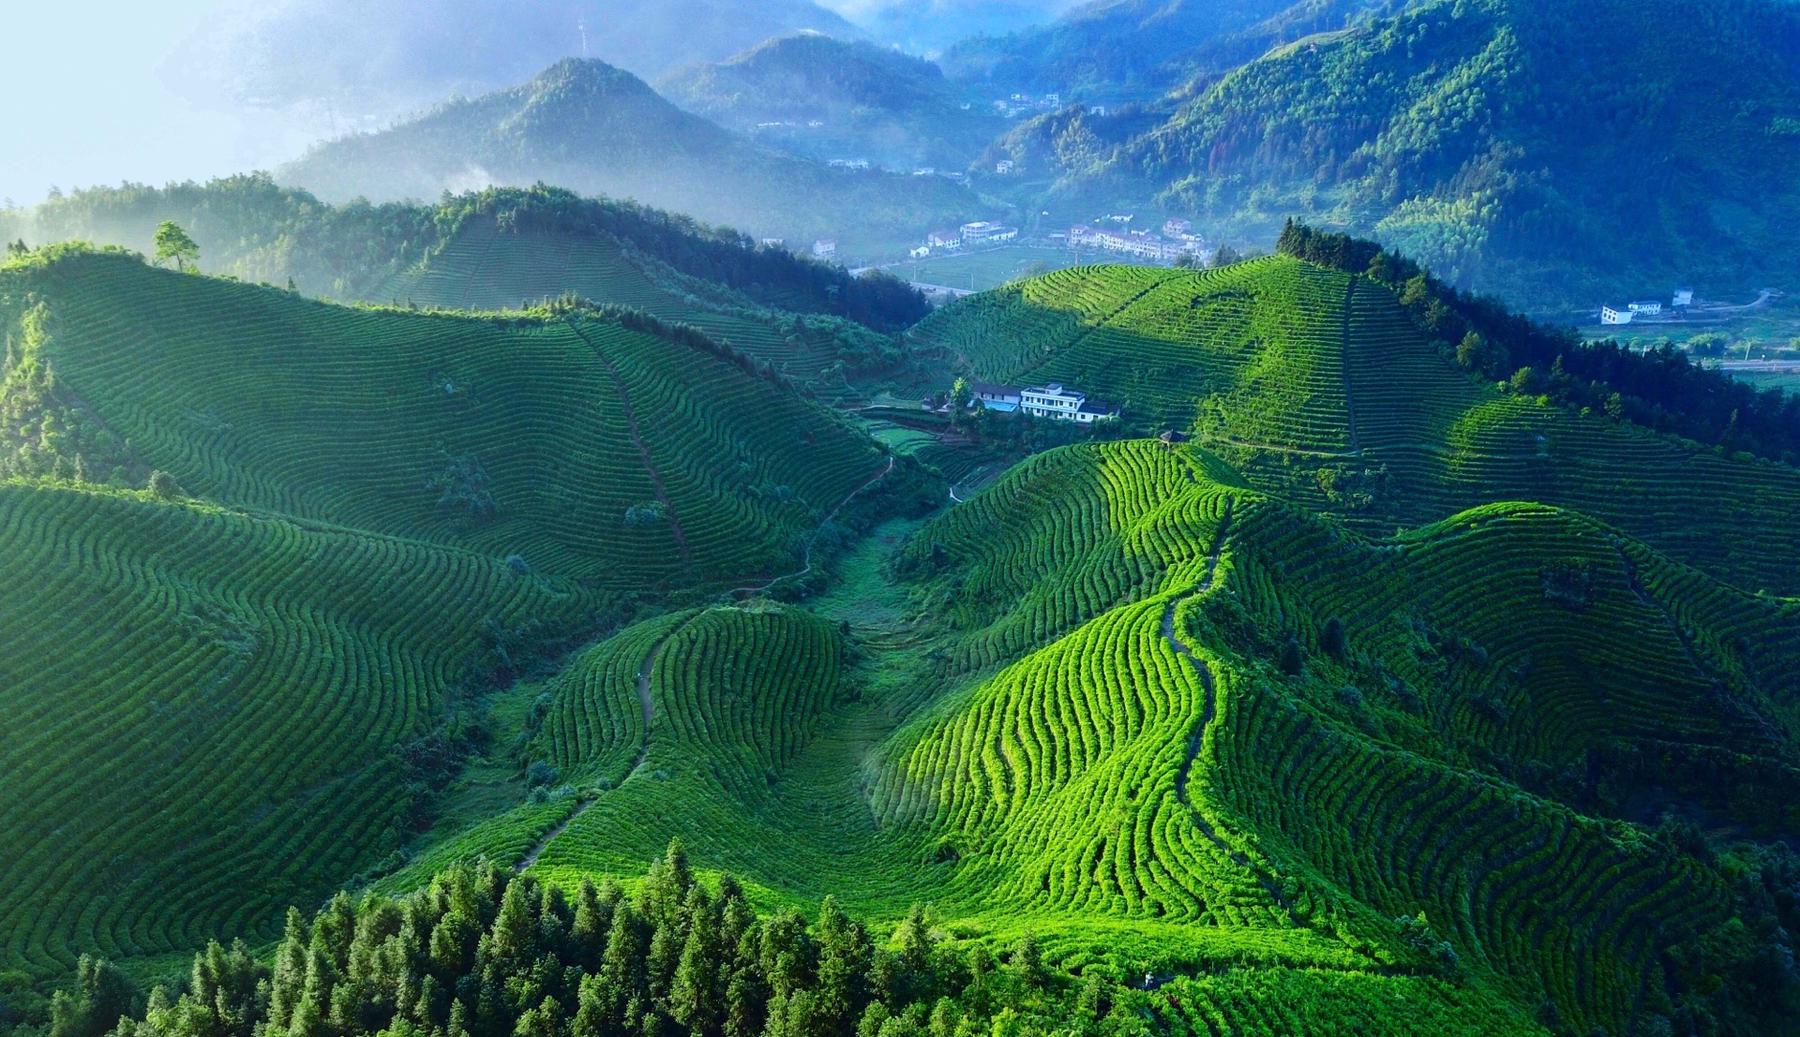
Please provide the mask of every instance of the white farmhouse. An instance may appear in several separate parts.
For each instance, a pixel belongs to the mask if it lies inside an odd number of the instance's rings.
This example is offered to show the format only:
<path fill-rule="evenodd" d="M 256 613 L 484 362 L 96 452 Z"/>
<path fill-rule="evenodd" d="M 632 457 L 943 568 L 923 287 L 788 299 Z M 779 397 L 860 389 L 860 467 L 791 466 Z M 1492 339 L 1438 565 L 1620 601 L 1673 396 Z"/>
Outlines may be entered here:
<path fill-rule="evenodd" d="M 995 174 L 1004 176 L 1011 175 L 1015 172 L 1016 164 L 1014 160 L 1008 159 L 998 160 L 995 166 Z"/>
<path fill-rule="evenodd" d="M 838 246 L 835 239 L 821 239 L 814 242 L 812 250 L 814 257 L 821 259 L 836 257 Z"/>
<path fill-rule="evenodd" d="M 1626 325 L 1631 323 L 1636 314 L 1631 309 L 1621 310 L 1608 306 L 1603 306 L 1601 312 L 1601 325 Z"/>
<path fill-rule="evenodd" d="M 1636 316 L 1653 316 L 1660 315 L 1664 309 L 1660 301 L 1639 301 L 1630 303 L 1628 308 Z"/>
<path fill-rule="evenodd" d="M 1676 308 L 1683 308 L 1692 307 L 1694 300 L 1694 290 L 1690 288 L 1680 288 L 1675 291 L 1672 304 Z"/>
<path fill-rule="evenodd" d="M 1097 421 L 1119 418 L 1119 408 L 1093 399 L 1078 391 L 1070 390 L 1060 384 L 1053 383 L 1044 386 L 1024 388 L 1020 392 L 1019 410 L 1031 416 L 1089 424 Z"/>
<path fill-rule="evenodd" d="M 910 258 L 917 260 L 927 258 L 931 253 L 931 247 L 927 245 L 923 245 L 910 249 L 909 254 Z"/>

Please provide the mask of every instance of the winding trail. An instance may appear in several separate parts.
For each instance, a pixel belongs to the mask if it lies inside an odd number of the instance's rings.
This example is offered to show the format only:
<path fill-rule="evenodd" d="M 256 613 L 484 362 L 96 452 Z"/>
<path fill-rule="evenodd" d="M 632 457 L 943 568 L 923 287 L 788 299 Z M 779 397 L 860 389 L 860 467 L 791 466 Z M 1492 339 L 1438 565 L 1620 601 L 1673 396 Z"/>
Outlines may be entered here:
<path fill-rule="evenodd" d="M 636 690 L 641 709 L 644 733 L 637 753 L 630 768 L 621 780 L 620 785 L 629 780 L 645 763 L 650 745 L 654 711 L 651 682 L 655 666 L 664 647 L 690 624 L 682 623 L 672 629 L 652 645 L 636 674 Z M 516 872 L 524 872 L 536 864 L 551 843 L 560 836 L 598 801 L 598 796 L 589 796 L 580 803 L 570 815 L 544 835 L 520 860 L 515 867 Z"/>
<path fill-rule="evenodd" d="M 1291 900 L 1283 893 L 1279 882 L 1242 852 L 1231 847 L 1190 797 L 1188 787 L 1193 769 L 1202 750 L 1206 731 L 1216 719 L 1217 705 L 1216 683 L 1209 666 L 1180 638 L 1175 621 L 1178 608 L 1184 603 L 1209 593 L 1213 588 L 1220 557 L 1228 541 L 1233 514 L 1231 498 L 1227 502 L 1202 578 L 1193 588 L 1170 599 L 1162 616 L 1162 636 L 1173 651 L 1193 666 L 1204 695 L 1201 716 L 1189 734 L 1186 756 L 1176 778 L 1176 796 L 1187 808 L 1198 831 L 1236 865 L 1250 873 L 1268 896 L 1286 915 L 1291 925 L 1299 929 L 1313 929 L 1312 923 L 1300 916 Z"/>
<path fill-rule="evenodd" d="M 820 531 L 833 520 L 854 500 L 887 478 L 897 465 L 897 457 L 889 456 L 887 463 L 882 470 L 842 499 L 821 521 L 817 529 L 806 539 L 803 550 L 802 567 L 794 572 L 779 575 L 760 585 L 735 588 L 725 592 L 728 597 L 748 597 L 767 592 L 776 585 L 787 580 L 800 578 L 810 574 L 813 568 L 812 551 Z"/>
<path fill-rule="evenodd" d="M 655 494 L 666 516 L 684 568 L 691 576 L 694 570 L 692 555 L 684 530 L 668 494 L 664 481 L 642 437 L 638 418 L 619 369 L 594 340 L 573 320 L 564 321 L 590 349 L 608 372 L 620 400 L 621 410 L 627 422 L 628 433 L 652 482 Z"/>

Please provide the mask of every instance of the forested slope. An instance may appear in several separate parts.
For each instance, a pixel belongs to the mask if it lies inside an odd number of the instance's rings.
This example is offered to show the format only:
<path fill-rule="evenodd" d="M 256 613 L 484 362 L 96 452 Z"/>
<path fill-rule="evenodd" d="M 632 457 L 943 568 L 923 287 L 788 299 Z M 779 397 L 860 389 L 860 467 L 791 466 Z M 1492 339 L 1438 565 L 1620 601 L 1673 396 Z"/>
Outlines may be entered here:
<path fill-rule="evenodd" d="M 1338 34 L 1277 49 L 1196 90 L 1160 127 L 1123 146 L 1107 173 L 1138 177 L 1173 210 L 1249 227 L 1301 214 L 1372 236 L 1421 260 L 1453 283 L 1496 293 L 1533 310 L 1561 305 L 1592 306 L 1607 293 L 1658 294 L 1663 287 L 1696 280 L 1720 293 L 1744 293 L 1793 274 L 1785 239 L 1800 199 L 1788 174 L 1800 146 L 1800 16 L 1788 2 L 1737 0 L 1698 8 L 1671 0 L 1570 5 L 1533 0 L 1434 0 Z"/>

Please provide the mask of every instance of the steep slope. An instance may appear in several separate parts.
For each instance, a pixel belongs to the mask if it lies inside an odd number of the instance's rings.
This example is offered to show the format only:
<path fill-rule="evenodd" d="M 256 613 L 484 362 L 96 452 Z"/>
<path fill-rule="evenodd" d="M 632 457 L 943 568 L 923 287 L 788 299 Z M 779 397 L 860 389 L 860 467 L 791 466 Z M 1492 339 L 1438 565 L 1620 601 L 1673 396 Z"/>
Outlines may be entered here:
<path fill-rule="evenodd" d="M 1005 125 L 1003 121 L 965 100 L 933 63 L 874 45 L 811 35 L 774 40 L 723 63 L 689 68 L 658 83 L 664 95 L 688 110 L 767 144 L 819 159 L 856 158 L 905 172 L 924 166 L 956 171 L 964 168 Z"/>
<path fill-rule="evenodd" d="M 1314 33 L 1340 28 L 1363 12 L 1382 6 L 1381 0 L 1239 0 L 1091 0 L 1049 24 L 1001 36 L 970 39 L 950 47 L 941 59 L 951 79 L 1003 92 L 1017 91 L 1074 93 L 1085 99 L 1149 99 L 1196 75 L 1215 75 L 1261 55 L 1273 46 Z"/>
<path fill-rule="evenodd" d="M 1127 419 L 1144 428 L 1189 428 L 1260 487 L 1342 515 L 1369 532 L 1431 522 L 1482 503 L 1522 498 L 1566 506 L 1610 522 L 1678 558 L 1747 587 L 1794 594 L 1800 587 L 1780 553 L 1786 515 L 1800 499 L 1800 474 L 1785 464 L 1731 459 L 1693 444 L 1477 382 L 1426 342 L 1385 285 L 1281 256 L 1211 272 L 1105 267 L 1063 271 L 958 302 L 935 313 L 911 333 L 915 348 L 938 351 L 954 365 L 984 379 L 1061 382 L 1124 404 Z M 1707 500 L 1695 502 L 1695 486 L 1707 487 Z"/>
<path fill-rule="evenodd" d="M 837 417 L 707 340 L 665 332 L 639 317 L 585 312 L 489 319 L 335 307 L 277 291 L 150 269 L 129 256 L 76 253 L 15 266 L 1 289 L 29 325 L 29 360 L 53 413 L 30 426 L 67 430 L 62 437 L 20 438 L 12 459 L 19 471 L 70 473 L 77 458 L 91 479 L 141 479 L 151 468 L 169 473 L 185 491 L 217 502 L 452 546 L 621 589 L 716 586 L 797 567 L 793 544 L 825 513 L 884 467 L 878 447 Z"/>
<path fill-rule="evenodd" d="M 278 172 L 278 178 L 338 201 L 359 196 L 387 199 L 435 197 L 443 191 L 488 184 L 554 183 L 584 193 L 626 197 L 761 235 L 838 238 L 847 247 L 867 248 L 885 235 L 915 235 L 919 227 L 974 212 L 975 198 L 946 180 L 837 169 L 761 149 L 703 119 L 680 111 L 632 75 L 599 62 L 569 60 L 555 65 L 524 86 L 448 104 L 422 118 L 380 133 L 342 139 L 319 147 Z"/>
<path fill-rule="evenodd" d="M 206 102 L 222 98 L 275 109 L 328 106 L 341 116 L 387 118 L 437 103 L 448 96 L 472 96 L 507 87 L 566 57 L 593 57 L 651 78 L 691 64 L 724 59 L 773 37 L 811 30 L 853 39 L 857 31 L 837 15 L 807 0 L 767 0 L 751 5 L 722 0 L 668 0 L 650 5 L 614 0 L 565 0 L 521 6 L 498 0 L 459 0 L 426 8 L 399 0 L 353 3 L 342 0 L 285 0 L 227 11 L 186 45 L 187 87 Z"/>
<path fill-rule="evenodd" d="M 1473 285 L 1527 307 L 1590 306 L 1605 292 L 1636 293 L 1694 279 L 1722 294 L 1746 292 L 1793 273 L 1784 237 L 1800 204 L 1789 171 L 1800 151 L 1800 14 L 1788 3 L 1739 0 L 1695 10 L 1686 4 L 1607 2 L 1577 8 L 1534 0 L 1414 3 L 1403 14 L 1332 37 L 1280 49 L 1200 90 L 1159 128 L 1124 146 L 1110 173 L 1138 178 L 1167 206 L 1230 227 L 1267 228 L 1270 214 L 1307 214 L 1380 237 L 1461 285 Z"/>

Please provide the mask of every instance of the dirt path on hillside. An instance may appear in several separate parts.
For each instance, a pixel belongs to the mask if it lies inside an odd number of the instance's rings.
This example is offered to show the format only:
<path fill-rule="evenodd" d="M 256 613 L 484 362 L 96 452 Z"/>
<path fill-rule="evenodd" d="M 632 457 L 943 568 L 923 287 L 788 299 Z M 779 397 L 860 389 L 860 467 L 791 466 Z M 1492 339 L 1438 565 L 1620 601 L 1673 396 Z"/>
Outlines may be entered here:
<path fill-rule="evenodd" d="M 821 521 L 813 533 L 806 540 L 803 548 L 802 567 L 793 572 L 777 576 L 760 585 L 736 588 L 725 592 L 729 597 L 748 597 L 767 592 L 777 584 L 787 580 L 800 578 L 810 574 L 813 568 L 812 551 L 819 532 L 836 518 L 850 503 L 885 479 L 897 465 L 897 458 L 890 455 L 883 469 L 844 498 Z"/>
<path fill-rule="evenodd" d="M 645 763 L 651 743 L 651 734 L 654 717 L 654 704 L 651 687 L 651 681 L 655 666 L 664 647 L 689 624 L 683 622 L 652 644 L 635 676 L 636 690 L 640 705 L 644 731 L 638 752 L 620 785 L 629 780 Z M 598 801 L 598 796 L 590 796 L 582 801 L 571 814 L 542 837 L 515 866 L 516 872 L 525 872 L 536 864 L 551 843 L 563 834 Z"/>
<path fill-rule="evenodd" d="M 1233 512 L 1229 498 L 1201 579 L 1193 588 L 1170 599 L 1163 613 L 1161 634 L 1170 648 L 1192 666 L 1201 686 L 1203 697 L 1201 715 L 1189 735 L 1186 756 L 1176 778 L 1176 796 L 1188 809 L 1196 829 L 1235 865 L 1249 872 L 1271 901 L 1279 907 L 1296 929 L 1312 929 L 1311 923 L 1301 917 L 1292 901 L 1283 893 L 1279 882 L 1242 852 L 1233 848 L 1193 802 L 1188 791 L 1192 771 L 1204 746 L 1205 734 L 1216 718 L 1217 706 L 1216 682 L 1210 667 L 1182 640 L 1176 627 L 1177 610 L 1183 603 L 1208 594 L 1214 586 L 1218 564 L 1229 537 Z"/>
<path fill-rule="evenodd" d="M 641 435 L 639 422 L 620 371 L 610 358 L 573 320 L 566 324 L 585 342 L 610 375 L 621 403 L 621 410 L 627 422 L 628 434 L 639 454 L 642 463 L 653 484 L 654 492 L 670 525 L 672 535 L 684 568 L 691 578 L 694 574 L 694 566 L 690 548 L 678 515 L 670 499 L 664 482 Z"/>

